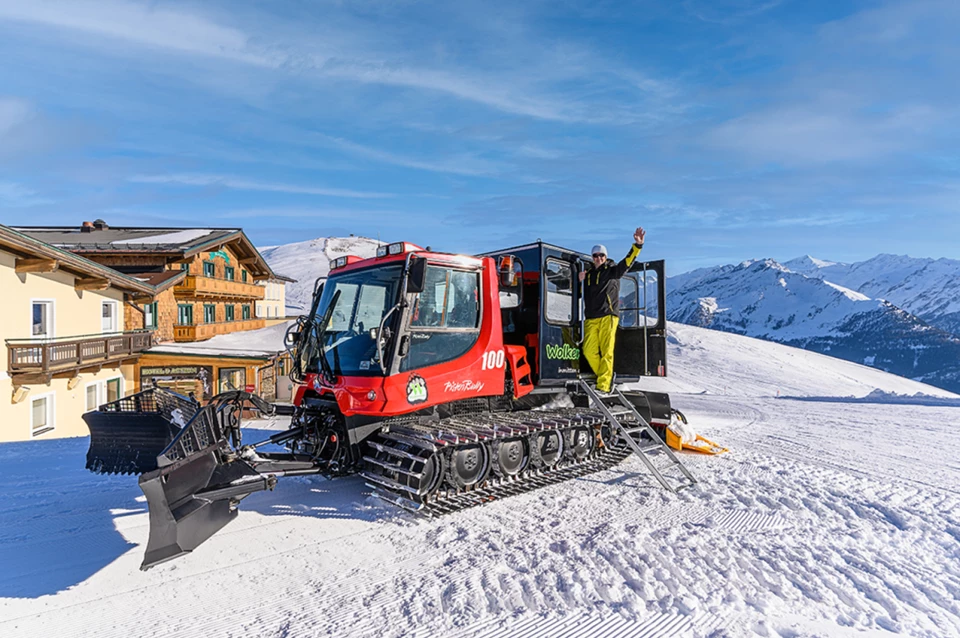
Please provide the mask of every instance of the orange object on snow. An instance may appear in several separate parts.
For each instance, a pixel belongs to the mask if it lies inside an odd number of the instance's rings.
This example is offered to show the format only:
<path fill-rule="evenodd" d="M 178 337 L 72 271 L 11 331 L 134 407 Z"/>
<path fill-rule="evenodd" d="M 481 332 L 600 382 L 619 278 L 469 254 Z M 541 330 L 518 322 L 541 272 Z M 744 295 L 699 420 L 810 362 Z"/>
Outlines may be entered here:
<path fill-rule="evenodd" d="M 712 455 L 721 454 L 730 450 L 695 433 L 688 423 L 684 415 L 675 410 L 670 424 L 666 429 L 666 444 L 671 448 L 678 451 L 689 450 Z"/>

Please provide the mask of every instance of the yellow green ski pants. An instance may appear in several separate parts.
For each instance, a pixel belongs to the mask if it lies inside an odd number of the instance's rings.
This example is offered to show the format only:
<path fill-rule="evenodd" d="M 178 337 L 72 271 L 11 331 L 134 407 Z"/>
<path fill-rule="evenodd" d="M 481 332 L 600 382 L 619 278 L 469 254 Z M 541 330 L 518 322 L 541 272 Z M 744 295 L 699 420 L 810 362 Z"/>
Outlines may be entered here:
<path fill-rule="evenodd" d="M 589 318 L 585 320 L 585 330 L 583 350 L 586 359 L 597 376 L 596 389 L 605 392 L 610 392 L 613 373 L 613 363 L 616 331 L 619 319 L 617 316 L 609 315 L 598 318 Z"/>

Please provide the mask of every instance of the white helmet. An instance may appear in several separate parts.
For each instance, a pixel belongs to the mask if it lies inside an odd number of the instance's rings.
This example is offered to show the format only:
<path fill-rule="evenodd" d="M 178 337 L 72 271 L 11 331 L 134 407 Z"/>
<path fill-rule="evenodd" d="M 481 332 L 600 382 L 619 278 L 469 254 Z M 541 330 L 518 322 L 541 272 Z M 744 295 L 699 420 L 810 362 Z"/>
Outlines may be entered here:
<path fill-rule="evenodd" d="M 602 254 L 606 256 L 608 254 L 605 246 L 601 244 L 597 244 L 599 245 L 594 245 L 592 249 L 591 254 Z"/>

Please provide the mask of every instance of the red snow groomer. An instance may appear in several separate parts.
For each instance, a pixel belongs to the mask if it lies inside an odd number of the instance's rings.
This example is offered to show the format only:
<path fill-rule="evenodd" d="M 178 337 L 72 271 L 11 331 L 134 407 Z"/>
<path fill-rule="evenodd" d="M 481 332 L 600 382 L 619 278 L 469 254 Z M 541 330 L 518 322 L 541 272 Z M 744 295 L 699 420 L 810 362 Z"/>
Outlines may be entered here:
<path fill-rule="evenodd" d="M 579 349 L 583 324 L 579 271 L 588 266 L 589 256 L 540 242 L 479 256 L 436 253 L 405 242 L 381 246 L 375 258 L 342 257 L 332 262 L 328 278 L 316 286 L 309 315 L 300 318 L 286 335 L 293 359 L 292 378 L 299 384 L 293 405 L 274 405 L 239 390 L 217 395 L 206 406 L 156 387 L 109 404 L 84 416 L 92 435 L 87 467 L 98 473 L 141 473 L 139 482 L 149 505 L 150 533 L 143 569 L 193 550 L 237 515 L 239 500 L 254 492 L 273 488 L 280 476 L 361 474 L 375 494 L 409 510 L 434 514 L 453 511 L 609 467 L 635 451 L 662 485 L 672 490 L 695 481 L 660 440 L 672 414 L 667 394 L 636 391 L 601 396 L 591 387 L 592 374 Z M 621 320 L 617 335 L 614 367 L 618 384 L 666 374 L 666 330 L 663 261 L 635 262 L 621 283 Z M 290 427 L 264 441 L 245 445 L 241 440 L 240 413 L 250 406 L 266 414 L 291 414 Z M 680 470 L 679 485 L 647 457 L 653 450 Z M 265 452 L 268 444 L 283 444 L 288 452 Z"/>

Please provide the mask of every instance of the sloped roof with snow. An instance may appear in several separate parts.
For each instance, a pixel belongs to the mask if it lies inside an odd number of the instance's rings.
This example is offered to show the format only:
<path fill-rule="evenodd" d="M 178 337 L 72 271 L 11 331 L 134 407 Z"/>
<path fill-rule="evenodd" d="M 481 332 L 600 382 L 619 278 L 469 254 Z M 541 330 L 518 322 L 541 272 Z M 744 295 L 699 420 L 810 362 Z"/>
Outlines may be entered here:
<path fill-rule="evenodd" d="M 175 354 L 199 356 L 214 356 L 248 358 L 270 358 L 285 351 L 284 336 L 293 320 L 260 329 L 238 332 L 215 336 L 208 340 L 197 342 L 164 344 L 151 348 L 147 353 L 162 354 Z"/>
<path fill-rule="evenodd" d="M 250 258 L 247 268 L 256 279 L 287 280 L 283 276 L 275 273 L 241 228 L 166 228 L 144 227 L 111 227 L 101 220 L 74 227 L 18 227 L 19 232 L 72 253 L 83 255 L 150 254 L 184 258 L 191 257 L 205 250 L 216 250 L 228 244 L 242 258 Z"/>

